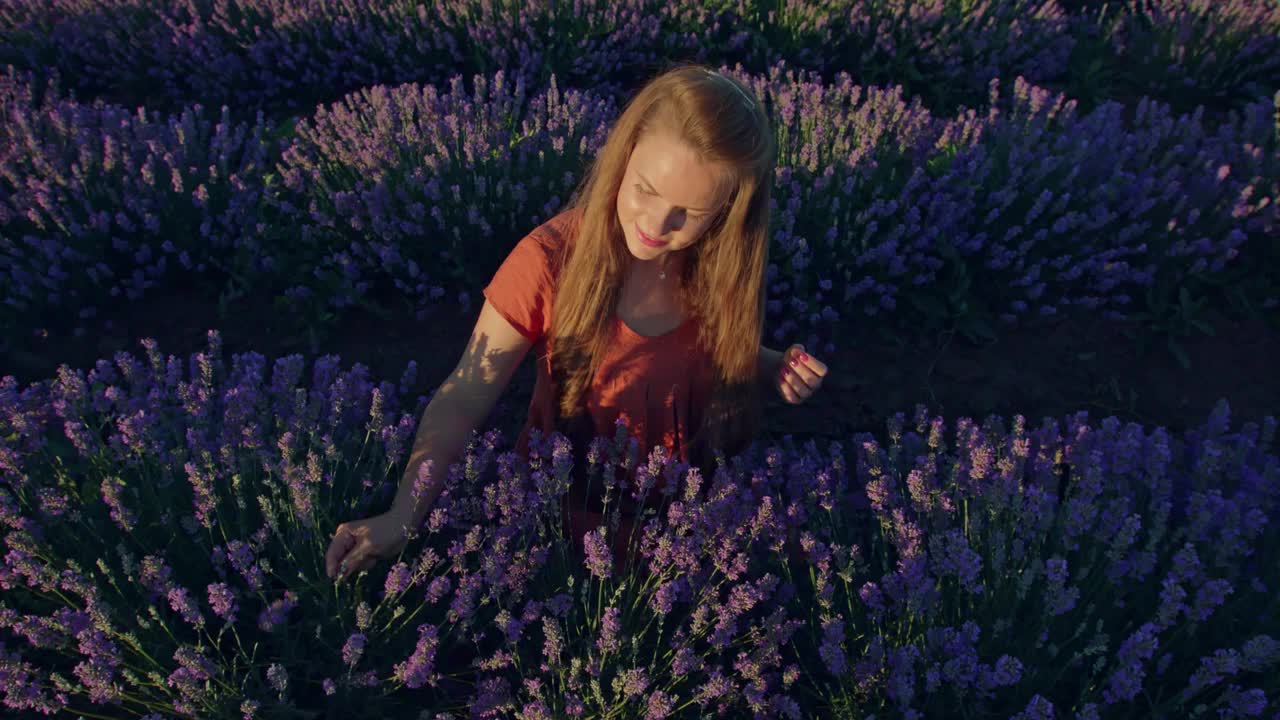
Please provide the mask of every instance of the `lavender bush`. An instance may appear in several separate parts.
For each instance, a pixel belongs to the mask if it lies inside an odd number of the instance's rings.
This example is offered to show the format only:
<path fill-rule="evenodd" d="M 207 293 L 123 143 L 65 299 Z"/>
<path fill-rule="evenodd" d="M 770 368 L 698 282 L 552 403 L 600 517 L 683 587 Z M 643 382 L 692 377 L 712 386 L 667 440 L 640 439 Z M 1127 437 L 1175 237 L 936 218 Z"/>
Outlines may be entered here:
<path fill-rule="evenodd" d="M 757 673 L 778 666 L 793 622 L 764 607 L 777 585 L 777 576 L 749 576 L 745 565 L 755 537 L 735 531 L 732 522 L 752 502 L 722 476 L 701 501 L 696 479 L 686 484 L 686 519 L 679 523 L 680 566 L 651 576 L 674 581 L 664 589 L 620 583 L 593 545 L 585 564 L 572 569 L 558 518 L 574 459 L 564 437 L 535 438 L 527 464 L 508 451 L 494 460 L 501 434 L 491 430 L 471 444 L 465 458 L 448 469 L 446 488 L 416 536 L 425 540 L 421 552 L 357 577 L 354 589 L 334 592 L 320 564 L 334 522 L 326 509 L 361 518 L 388 501 L 425 397 L 409 412 L 401 401 L 416 369 L 411 365 L 398 384 L 372 382 L 361 365 L 341 374 L 335 357 L 320 358 L 309 375 L 299 355 L 277 360 L 268 380 L 265 358 L 252 352 L 222 364 L 220 337 L 211 331 L 209 348 L 183 363 L 144 340 L 145 358 L 120 353 L 85 373 L 62 366 L 56 379 L 19 389 L 11 376 L 0 383 L 0 520 L 7 530 L 0 576 L 4 703 L 12 710 L 91 712 L 86 706 L 125 708 L 145 716 L 248 717 L 329 707 L 394 714 L 406 703 L 494 716 L 512 704 L 625 709 L 642 696 L 653 714 L 698 688 L 701 705 L 740 708 L 739 681 L 724 676 L 749 642 Z M 612 443 L 598 437 L 589 456 L 591 477 L 627 492 L 617 471 L 634 467 L 638 448 L 621 426 Z M 637 475 L 640 494 L 662 473 L 677 485 L 659 450 Z M 696 665 L 675 676 L 650 658 L 658 640 L 682 645 L 664 664 Z M 538 672 L 513 659 L 534 638 L 549 664 Z M 677 610 L 647 633 L 634 624 L 651 621 L 650 604 Z M 578 688 L 567 696 L 540 691 L 538 678 L 523 672 Z M 726 607 L 714 618 L 703 601 L 722 596 Z M 730 590 L 728 583 L 750 578 L 755 586 Z M 794 709 L 795 701 L 778 694 L 772 703 Z"/>
<path fill-rule="evenodd" d="M 796 590 L 760 557 L 784 532 L 776 498 L 757 494 L 739 457 L 730 466 L 722 456 L 715 477 L 704 480 L 697 469 L 671 459 L 657 446 L 637 469 L 639 446 L 620 420 L 614 439 L 594 438 L 583 460 L 587 482 L 603 484 L 605 524 L 585 533 L 582 558 L 542 578 L 542 613 L 504 619 L 502 646 L 481 664 L 476 686 L 482 690 L 470 706 L 473 716 L 555 717 L 608 716 L 647 718 L 721 716 L 800 717 L 799 672 L 791 637 L 803 625 L 796 611 L 784 607 Z M 525 497 L 525 507 L 559 507 L 559 495 L 566 491 L 570 471 L 547 478 L 547 460 L 572 464 L 577 457 L 562 436 L 555 434 L 544 442 L 536 431 L 531 442 L 532 485 L 521 492 L 508 491 L 505 484 L 494 492 L 516 499 Z M 639 502 L 661 483 L 661 503 L 642 509 L 644 521 L 627 543 L 634 561 L 624 566 L 612 553 L 619 528 L 615 499 L 626 493 Z M 617 473 L 636 469 L 631 483 Z"/>
<path fill-rule="evenodd" d="M 1253 277 L 1245 303 L 1264 311 L 1280 302 L 1280 288 L 1255 276 L 1257 266 L 1274 264 L 1279 137 L 1275 103 L 1256 103 L 1213 130 L 1203 127 L 1199 112 L 1175 117 L 1167 106 L 1143 100 L 1131 128 L 1126 128 L 1114 102 L 1081 117 L 1068 99 L 1016 78 L 1012 93 L 1003 95 L 993 80 L 988 108 L 943 119 L 902 98 L 900 89 L 862 88 L 845 74 L 828 84 L 775 67 L 766 78 L 736 73 L 771 106 L 781 150 L 776 186 L 776 265 L 770 268 L 770 314 L 782 316 L 774 337 L 804 332 L 813 348 L 835 340 L 834 324 L 851 310 L 873 316 L 902 311 L 930 326 L 955 327 L 974 339 L 994 336 L 997 326 L 1033 322 L 1077 306 L 1118 319 L 1141 308 L 1146 294 L 1206 288 L 1240 266 L 1234 278 Z"/>
<path fill-rule="evenodd" d="M 830 84 L 821 83 L 815 72 L 789 70 L 780 62 L 763 78 L 734 73 L 770 106 L 779 148 L 779 161 L 773 194 L 774 234 L 767 314 L 778 321 L 771 332 L 775 341 L 804 332 L 804 344 L 831 352 L 840 340 L 837 329 L 855 307 L 870 315 L 894 309 L 902 274 L 909 264 L 928 262 L 920 253 L 901 252 L 898 246 L 910 237 L 924 248 L 943 244 L 948 223 L 930 224 L 931 217 L 945 209 L 930 207 L 931 198 L 921 196 L 926 177 L 921 172 L 949 126 L 922 107 L 918 97 L 907 103 L 901 87 L 884 88 L 856 86 L 846 73 Z M 850 267 L 872 266 L 855 276 Z"/>
<path fill-rule="evenodd" d="M 1131 94 L 1152 95 L 1189 112 L 1199 103 L 1242 103 L 1269 95 L 1268 79 L 1276 74 L 1276 5 L 1265 0 L 1145 0 L 1105 5 L 1056 0 L 947 0 L 835 3 L 826 0 L 683 2 L 578 0 L 572 4 L 438 0 L 434 3 L 331 3 L 312 0 L 185 0 L 167 4 L 132 0 L 20 0 L 0 7 L 0 61 L 40 74 L 59 71 L 83 97 L 176 113 L 196 102 L 212 107 L 228 104 L 237 120 L 251 120 L 257 110 L 295 113 L 368 85 L 445 82 L 451 74 L 527 73 L 531 85 L 543 86 L 553 73 L 563 85 L 585 87 L 617 98 L 636 82 L 636 68 L 652 68 L 674 59 L 743 64 L 758 73 L 783 58 L 828 77 L 845 70 L 865 84 L 901 84 L 939 113 L 982 102 L 990 78 L 1023 76 L 1039 84 L 1066 87 L 1092 108 L 1094 94 L 1119 87 Z"/>
<path fill-rule="evenodd" d="M 782 59 L 802 68 L 819 71 L 828 80 L 845 71 L 864 85 L 903 85 L 911 95 L 920 95 L 928 108 L 950 114 L 959 104 L 980 104 L 991 78 L 1021 75 L 1043 83 L 1063 75 L 1074 43 L 1071 22 L 1055 0 L 982 0 L 976 3 L 953 0 L 906 0 L 842 2 L 812 1 L 763 2 L 723 0 L 708 7 L 722 9 L 731 27 L 750 27 L 755 51 L 747 60 L 735 49 L 712 57 L 726 63 L 740 62 L 759 73 Z"/>
<path fill-rule="evenodd" d="M 1152 95 L 1188 111 L 1202 104 L 1214 107 L 1237 107 L 1270 96 L 1277 90 L 1276 78 L 1280 76 L 1280 4 L 1267 0 L 1129 0 L 1122 4 L 1109 33 L 1115 60 L 1123 69 L 1117 76 L 1132 94 Z"/>
<path fill-rule="evenodd" d="M 250 352 L 223 366 L 219 335 L 211 331 L 209 349 L 184 363 L 144 340 L 145 358 L 123 353 L 85 373 L 62 367 L 57 378 L 19 391 L 11 376 L 3 381 L 4 435 L 2 502 L 7 554 L 0 581 L 5 591 L 1 615 L 10 639 L 23 639 L 38 667 L 13 648 L 4 651 L 6 707 L 47 711 L 93 703 L 151 716 L 248 717 L 292 708 L 358 704 L 376 711 L 383 690 L 407 687 L 446 701 L 456 673 L 445 662 L 466 642 L 464 628 L 493 611 L 468 609 L 471 596 L 508 597 L 495 583 L 460 582 L 433 548 L 409 564 L 397 563 L 380 592 L 335 593 L 320 564 L 333 524 L 330 508 L 359 517 L 387 499 L 397 480 L 387 474 L 404 456 L 425 397 L 411 407 L 400 403 L 417 370 L 412 364 L 397 384 L 371 381 L 362 365 L 341 373 L 335 356 L 320 358 L 309 372 L 300 355 L 277 360 L 268 379 L 264 357 Z M 479 529 L 465 538 L 466 552 L 483 547 L 487 558 L 501 559 L 494 537 Z M 455 599 L 429 611 L 438 621 L 424 625 L 419 615 L 446 596 Z M 420 585 L 425 597 L 408 603 L 410 590 Z M 423 531 L 438 539 L 438 516 Z"/>
<path fill-rule="evenodd" d="M 703 58 L 705 26 L 688 20 L 688 15 L 702 16 L 695 3 L 674 4 L 648 0 L 582 0 L 569 4 L 526 1 L 497 3 L 463 0 L 381 3 L 336 3 L 313 0 L 185 0 L 174 3 L 154 3 L 137 0 L 55 0 L 51 2 L 17 2 L 0 10 L 0 59 L 36 71 L 56 67 L 84 97 L 102 95 L 120 103 L 175 110 L 196 101 L 211 105 L 228 104 L 235 111 L 298 112 L 366 86 L 414 82 L 443 83 L 453 74 L 529 73 L 527 80 L 541 88 L 555 73 L 564 85 L 589 84 L 598 92 L 619 91 L 636 66 L 652 67 L 670 57 Z"/>
<path fill-rule="evenodd" d="M 197 101 L 211 106 L 228 105 L 237 113 L 300 111 L 367 84 L 440 77 L 463 61 L 462 53 L 440 31 L 432 12 L 418 3 L 334 3 L 309 0 L 184 0 L 162 3 L 133 0 L 53 0 L 49 2 L 15 2 L 0 10 L 0 28 L 4 29 L 0 58 L 32 70 L 57 69 L 85 97 L 102 96 L 123 104 L 175 111 Z"/>
<path fill-rule="evenodd" d="M 553 79 L 549 88 L 529 96 L 519 75 L 512 84 L 502 72 L 475 78 L 468 93 L 457 75 L 444 93 L 431 86 L 373 87 L 320 110 L 297 124 L 296 135 L 276 169 L 280 182 L 270 184 L 266 216 L 275 233 L 289 236 L 274 243 L 273 266 L 290 270 L 288 296 L 299 309 L 319 308 L 318 313 L 364 301 L 370 287 L 390 275 L 398 295 L 423 316 L 444 291 L 443 282 L 478 288 L 492 275 L 513 238 L 554 214 L 568 195 L 584 162 L 603 144 L 608 119 L 617 113 L 609 101 L 572 90 L 561 93 Z M 464 290 L 458 299 L 465 304 L 471 295 Z"/>
<path fill-rule="evenodd" d="M 577 452 L 559 435 L 533 437 L 527 459 L 503 450 L 501 432 L 480 433 L 442 478 L 446 490 L 402 554 L 335 588 L 320 564 L 335 522 L 386 509 L 426 397 L 405 403 L 415 366 L 396 383 L 373 381 L 361 365 L 343 373 L 332 355 L 307 366 L 298 355 L 267 363 L 254 352 L 222 362 L 219 335 L 211 331 L 209 348 L 183 362 L 144 340 L 144 358 L 126 354 L 19 389 L 12 376 L 0 381 L 0 522 L 5 529 L 0 581 L 0 668 L 8 710 L 89 714 L 117 708 L 152 719 L 169 715 L 236 718 L 330 711 L 402 714 L 406 707 L 431 707 L 438 717 L 642 716 L 939 714 L 961 702 L 975 713 L 1046 717 L 1260 715 L 1279 699 L 1280 617 L 1272 589 L 1280 579 L 1275 522 L 1280 483 L 1273 417 L 1231 433 L 1225 401 L 1201 428 L 1181 438 L 1108 419 L 1092 429 L 1084 412 L 1028 432 L 1024 418 L 958 421 L 953 448 L 944 440 L 944 420 L 917 406 L 912 432 L 901 412 L 889 420 L 886 444 L 859 433 L 847 458 L 840 443 L 762 448 L 719 461 L 711 479 L 655 448 L 644 465 L 625 425 Z M 609 551 L 618 519 L 586 534 L 582 558 L 569 551 L 559 524 L 560 503 L 578 461 L 609 498 L 661 496 L 632 544 L 639 560 L 625 571 Z"/>
<path fill-rule="evenodd" d="M 472 0 L 340 4 L 302 0 L 186 0 L 174 3 L 149 3 L 138 0 L 23 0 L 0 9 L 0 59 L 39 73 L 50 67 L 73 80 L 80 95 L 175 112 L 194 102 L 246 111 L 296 112 L 367 85 L 444 82 L 450 74 L 528 73 L 531 84 L 544 85 L 554 73 L 563 85 L 587 87 L 616 97 L 635 82 L 635 68 L 653 68 L 672 59 L 741 62 L 760 72 L 780 57 L 830 74 L 843 69 L 870 84 L 901 83 L 948 111 L 966 97 L 979 102 L 990 77 L 1020 74 L 1044 81 L 1061 75 L 1073 42 L 1066 17 L 1054 0 L 991 0 L 974 4 L 947 0 L 841 3 L 810 0 L 784 3 L 581 0 L 568 4 L 532 1 L 493 3 Z"/>
<path fill-rule="evenodd" d="M 168 118 L 140 108 L 135 112 L 99 101 L 89 104 L 62 95 L 57 83 L 36 87 L 30 74 L 19 74 L 11 65 L 0 82 L 0 261 L 0 346 L 19 345 L 51 323 L 65 324 L 70 314 L 78 337 L 86 331 L 79 322 L 93 317 L 103 302 L 135 300 L 171 278 L 176 263 L 198 282 L 215 270 L 224 272 L 215 288 L 223 283 L 236 258 L 250 267 L 264 255 L 256 240 L 263 227 L 258 220 L 266 161 L 274 152 L 264 124 L 232 124 L 224 106 L 219 119 L 210 119 L 199 104 Z"/>
<path fill-rule="evenodd" d="M 1280 699 L 1280 609 L 1274 595 L 1280 576 L 1276 522 L 1280 491 L 1280 460 L 1271 452 L 1276 426 L 1273 416 L 1230 432 L 1228 405 L 1222 399 L 1204 426 L 1181 437 L 1108 418 L 1094 429 L 1084 412 L 1030 431 L 1020 414 L 1007 430 L 1001 417 L 991 416 L 980 425 L 961 417 L 949 446 L 943 421 L 917 406 L 912 429 L 901 412 L 889 420 L 887 445 L 865 434 L 854 439 L 855 457 L 845 466 L 774 463 L 780 482 L 799 488 L 785 514 L 801 525 L 806 561 L 796 572 L 802 597 L 814 601 L 802 640 L 802 673 L 821 688 L 827 712 L 857 716 L 882 712 L 905 717 L 936 717 L 963 705 L 969 714 L 1027 718 L 1070 717 L 1251 717 L 1274 714 Z"/>
<path fill-rule="evenodd" d="M 715 45 L 707 39 L 723 35 L 733 48 L 745 42 L 745 31 L 724 19 L 715 17 L 699 2 L 652 0 L 575 0 L 563 3 L 549 3 L 538 0 L 513 0 L 497 3 L 472 0 L 437 0 L 433 10 L 442 31 L 454 45 L 464 48 L 465 61 L 458 71 L 489 74 L 499 70 L 525 75 L 530 87 L 544 87 L 555 79 L 565 88 L 578 88 L 619 100 L 648 73 L 639 69 L 656 69 L 672 59 L 706 61 Z"/>
<path fill-rule="evenodd" d="M 1153 302 L 1133 303 L 1134 296 L 1150 291 L 1165 296 L 1183 286 L 1195 289 L 1242 261 L 1262 261 L 1273 253 L 1269 240 L 1279 226 L 1273 177 L 1280 171 L 1274 106 L 1271 102 L 1252 104 L 1212 130 L 1203 126 L 1202 111 L 1176 116 L 1167 105 L 1145 99 L 1139 103 L 1130 128 L 1126 128 L 1118 103 L 1108 103 L 1079 118 L 1070 100 L 1017 80 L 1008 102 L 999 101 L 995 84 L 982 141 L 960 154 L 938 178 L 939 186 L 955 189 L 973 220 L 953 235 L 956 254 L 973 265 L 956 264 L 951 287 L 985 287 L 983 300 L 994 305 L 1001 320 L 1010 323 L 1013 316 L 1048 315 L 1071 306 L 1121 319 L 1134 304 L 1149 308 Z M 1252 300 L 1267 310 L 1280 303 L 1274 286 Z"/>

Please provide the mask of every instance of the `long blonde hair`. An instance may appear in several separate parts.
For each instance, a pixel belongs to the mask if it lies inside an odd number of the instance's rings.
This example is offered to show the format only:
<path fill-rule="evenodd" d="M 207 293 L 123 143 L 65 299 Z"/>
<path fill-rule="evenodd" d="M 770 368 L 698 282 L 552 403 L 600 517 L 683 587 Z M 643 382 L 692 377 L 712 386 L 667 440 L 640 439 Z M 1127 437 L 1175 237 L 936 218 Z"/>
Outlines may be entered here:
<path fill-rule="evenodd" d="M 762 413 L 757 370 L 765 307 L 764 277 L 769 255 L 770 198 L 777 150 L 769 119 L 759 99 L 743 84 L 701 65 L 680 63 L 650 80 L 626 105 L 565 208 L 580 211 L 574 242 L 567 243 L 557 262 L 559 281 L 551 313 L 552 379 L 558 391 L 558 423 L 562 433 L 572 426 L 587 427 L 583 401 L 608 346 L 611 327 L 630 256 L 616 212 L 617 195 L 631 154 L 639 140 L 651 132 L 669 133 L 692 149 L 701 162 L 728 167 L 731 194 L 703 235 L 688 250 L 676 290 L 685 308 L 701 320 L 698 343 L 709 351 L 715 377 L 701 426 L 693 429 L 687 450 L 688 462 L 710 474 L 717 448 L 728 458 L 745 450 L 761 427 Z"/>

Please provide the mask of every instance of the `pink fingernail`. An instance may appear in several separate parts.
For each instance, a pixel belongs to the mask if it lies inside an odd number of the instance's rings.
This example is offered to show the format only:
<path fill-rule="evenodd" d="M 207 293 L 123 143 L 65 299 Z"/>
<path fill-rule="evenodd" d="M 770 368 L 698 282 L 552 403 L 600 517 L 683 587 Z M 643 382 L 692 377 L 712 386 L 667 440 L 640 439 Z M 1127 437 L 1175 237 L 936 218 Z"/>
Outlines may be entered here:
<path fill-rule="evenodd" d="M 806 354 L 802 352 L 799 356 L 802 361 L 806 361 L 808 360 L 808 356 Z"/>

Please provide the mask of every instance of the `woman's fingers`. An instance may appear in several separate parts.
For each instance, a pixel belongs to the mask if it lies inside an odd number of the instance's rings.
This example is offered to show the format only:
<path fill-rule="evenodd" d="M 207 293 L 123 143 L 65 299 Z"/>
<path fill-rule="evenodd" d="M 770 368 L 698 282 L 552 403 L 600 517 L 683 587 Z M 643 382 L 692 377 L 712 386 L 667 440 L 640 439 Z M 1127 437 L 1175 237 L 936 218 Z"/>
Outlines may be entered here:
<path fill-rule="evenodd" d="M 796 349 L 788 357 L 784 357 L 784 367 L 789 370 L 807 387 L 811 390 L 816 390 L 827 372 L 827 368 L 825 364 L 815 358 L 804 353 L 803 348 L 798 346 L 792 346 Z"/>
<path fill-rule="evenodd" d="M 792 371 L 787 367 L 784 366 L 781 371 L 780 386 L 781 393 L 786 401 L 792 404 L 797 404 L 804 401 L 808 396 L 809 392 L 807 387 L 803 381 Z"/>
<path fill-rule="evenodd" d="M 361 539 L 340 563 L 338 576 L 339 580 L 352 576 L 368 569 L 374 564 L 369 556 L 369 544 L 367 539 Z"/>
<path fill-rule="evenodd" d="M 325 567 L 328 577 L 333 578 L 337 575 L 340 569 L 340 564 L 347 555 L 356 540 L 350 532 L 348 527 L 345 523 L 338 526 L 325 556 Z"/>
<path fill-rule="evenodd" d="M 780 392 L 786 401 L 792 404 L 798 404 L 808 399 L 820 387 L 827 372 L 826 365 L 803 352 L 802 346 L 794 345 L 784 355 L 779 377 L 779 386 Z"/>

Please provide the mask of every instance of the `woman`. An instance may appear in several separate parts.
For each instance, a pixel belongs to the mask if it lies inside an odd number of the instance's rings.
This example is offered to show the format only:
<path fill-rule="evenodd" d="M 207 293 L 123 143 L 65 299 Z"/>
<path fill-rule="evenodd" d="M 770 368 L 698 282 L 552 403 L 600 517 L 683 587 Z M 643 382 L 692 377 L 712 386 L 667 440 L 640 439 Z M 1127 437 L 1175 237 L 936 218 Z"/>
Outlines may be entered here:
<path fill-rule="evenodd" d="M 711 476 L 716 448 L 728 457 L 747 449 L 761 422 L 761 389 L 776 392 L 788 403 L 804 402 L 821 384 L 827 367 L 796 344 L 783 353 L 762 346 L 770 197 L 776 150 L 768 118 L 761 104 L 739 82 L 699 65 L 681 65 L 654 78 L 628 103 L 565 210 L 533 230 L 515 246 L 484 291 L 486 303 L 458 367 L 433 398 L 420 423 L 414 449 L 391 511 L 381 516 L 339 525 L 325 558 L 328 575 L 368 570 L 379 557 L 395 556 L 405 543 L 405 525 L 417 528 L 440 489 L 434 482 L 416 497 L 412 489 L 422 467 L 445 468 L 457 458 L 473 428 L 485 418 L 530 347 L 536 350 L 538 373 L 528 417 L 516 449 L 527 455 L 530 430 L 564 433 L 574 444 L 576 470 L 592 437 L 614 435 L 615 420 L 625 419 L 641 450 L 640 465 L 657 444 Z M 563 505 L 566 531 L 581 554 L 584 533 L 604 523 L 600 483 L 590 489 L 577 473 Z M 625 562 L 638 509 L 660 504 L 661 482 L 639 499 L 624 491 L 616 501 L 623 518 L 613 537 L 614 557 Z M 635 472 L 626 479 L 634 489 Z"/>

